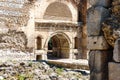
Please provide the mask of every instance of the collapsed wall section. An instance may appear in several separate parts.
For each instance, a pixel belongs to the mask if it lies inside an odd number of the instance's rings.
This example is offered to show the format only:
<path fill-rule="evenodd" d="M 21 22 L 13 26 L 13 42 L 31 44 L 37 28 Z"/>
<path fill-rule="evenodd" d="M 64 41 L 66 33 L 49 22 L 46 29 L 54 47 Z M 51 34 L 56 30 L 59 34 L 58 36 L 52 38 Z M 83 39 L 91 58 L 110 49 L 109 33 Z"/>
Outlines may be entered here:
<path fill-rule="evenodd" d="M 0 60 L 1 60 L 5 59 L 6 60 L 10 59 L 10 56 L 13 56 L 12 60 L 18 60 L 18 58 L 21 59 L 25 60 L 26 59 L 30 58 L 30 55 L 32 48 L 31 51 L 27 46 L 27 42 L 28 42 L 27 38 L 27 34 L 25 30 L 26 29 L 27 29 L 28 22 L 30 17 L 29 17 L 30 15 L 29 10 L 32 6 L 32 5 L 34 2 L 27 0 L 0 0 L 0 52 L 1 50 L 0 58 L 1 56 Z M 25 56 L 25 55 L 27 56 L 25 57 L 19 57 L 23 55 L 22 54 Z M 30 52 L 30 53 L 28 54 L 25 53 L 28 52 L 26 51 Z M 9 56 L 7 58 L 7 55 L 11 55 Z M 21 53 L 22 52 L 24 53 L 20 54 L 18 53 Z M 25 28 L 24 30 L 21 28 Z M 5 54 L 2 54 L 3 53 Z M 29 58 L 27 58 L 26 57 L 27 57 Z"/>

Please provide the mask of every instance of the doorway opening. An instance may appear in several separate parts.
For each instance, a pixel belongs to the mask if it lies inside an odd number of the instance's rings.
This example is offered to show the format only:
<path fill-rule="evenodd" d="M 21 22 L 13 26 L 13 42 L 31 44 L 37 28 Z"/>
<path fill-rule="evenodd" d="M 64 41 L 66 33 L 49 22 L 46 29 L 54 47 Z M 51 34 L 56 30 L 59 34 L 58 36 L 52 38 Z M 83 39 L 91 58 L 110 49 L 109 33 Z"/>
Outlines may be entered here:
<path fill-rule="evenodd" d="M 55 36 L 51 37 L 48 43 L 48 54 L 47 55 L 48 59 L 60 59 L 65 58 L 63 59 L 68 58 L 69 58 L 69 43 L 65 36 L 61 34 L 56 34 L 58 35 L 53 35 Z"/>

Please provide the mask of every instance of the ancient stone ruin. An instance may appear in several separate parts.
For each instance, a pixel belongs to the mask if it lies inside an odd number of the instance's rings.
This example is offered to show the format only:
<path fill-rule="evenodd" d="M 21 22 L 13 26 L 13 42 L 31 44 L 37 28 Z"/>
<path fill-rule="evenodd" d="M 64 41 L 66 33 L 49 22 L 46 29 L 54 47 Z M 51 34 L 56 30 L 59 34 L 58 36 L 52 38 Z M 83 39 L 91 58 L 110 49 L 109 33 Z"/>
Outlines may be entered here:
<path fill-rule="evenodd" d="M 85 13 L 86 6 L 81 5 L 81 10 L 79 7 L 80 4 L 87 4 L 83 1 L 79 2 L 80 1 L 72 0 L 67 0 L 63 1 L 55 0 L 52 1 L 48 0 L 43 1 L 39 0 L 10 0 L 12 1 L 7 0 L 3 0 L 1 1 L 0 2 L 0 32 L 1 36 L 0 47 L 3 51 L 3 49 L 7 49 L 16 51 L 18 50 L 19 51 L 33 53 L 35 61 L 36 60 L 45 60 L 53 58 L 57 58 L 64 59 L 64 58 L 69 59 L 86 59 L 88 58 L 87 53 L 86 38 L 86 34 L 85 30 L 83 33 L 83 29 L 85 28 L 85 15 L 82 13 Z M 81 18 L 78 19 L 79 14 L 78 13 L 79 9 L 80 10 Z M 81 37 L 85 36 L 84 37 L 84 38 Z"/>
<path fill-rule="evenodd" d="M 120 0 L 0 0 L 0 60 L 4 61 L 11 60 L 38 60 L 61 59 L 68 59 L 72 60 L 83 59 L 89 60 L 90 76 L 90 80 L 120 80 L 120 78 L 118 74 L 120 74 L 119 61 L 120 63 L 120 49 L 119 51 L 120 45 L 120 38 L 119 40 L 120 34 Z"/>
<path fill-rule="evenodd" d="M 89 0 L 89 4 L 90 6 L 87 12 L 87 22 L 88 40 L 88 49 L 90 49 L 89 58 L 90 74 L 90 80 L 120 80 L 120 78 L 118 74 L 120 74 L 120 68 L 118 66 L 120 65 L 119 62 L 119 52 L 120 54 L 119 47 L 119 42 L 120 20 L 120 0 L 93 0 Z"/>

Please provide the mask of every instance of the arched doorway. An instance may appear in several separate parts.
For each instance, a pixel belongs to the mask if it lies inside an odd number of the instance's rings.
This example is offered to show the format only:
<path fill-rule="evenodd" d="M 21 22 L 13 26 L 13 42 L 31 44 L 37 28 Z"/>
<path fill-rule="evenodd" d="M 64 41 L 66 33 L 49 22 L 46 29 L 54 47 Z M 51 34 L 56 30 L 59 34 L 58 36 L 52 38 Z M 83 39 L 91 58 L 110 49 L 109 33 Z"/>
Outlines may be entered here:
<path fill-rule="evenodd" d="M 57 34 L 52 37 L 50 39 L 48 43 L 48 54 L 47 55 L 48 59 L 56 59 L 65 58 L 69 58 L 69 51 L 70 51 L 69 47 L 69 43 L 65 36 L 64 36 L 61 34 Z"/>

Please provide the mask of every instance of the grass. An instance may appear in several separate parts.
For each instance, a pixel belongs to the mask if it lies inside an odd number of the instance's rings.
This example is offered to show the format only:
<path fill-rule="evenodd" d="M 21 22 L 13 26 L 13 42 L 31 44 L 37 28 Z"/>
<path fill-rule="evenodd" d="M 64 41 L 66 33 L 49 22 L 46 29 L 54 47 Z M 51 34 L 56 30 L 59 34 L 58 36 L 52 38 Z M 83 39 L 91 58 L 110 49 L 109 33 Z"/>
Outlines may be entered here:
<path fill-rule="evenodd" d="M 59 75 L 62 75 L 62 72 L 65 70 L 62 68 L 56 68 L 55 72 Z"/>
<path fill-rule="evenodd" d="M 23 75 L 19 75 L 18 78 L 18 80 L 25 80 L 25 76 Z"/>

